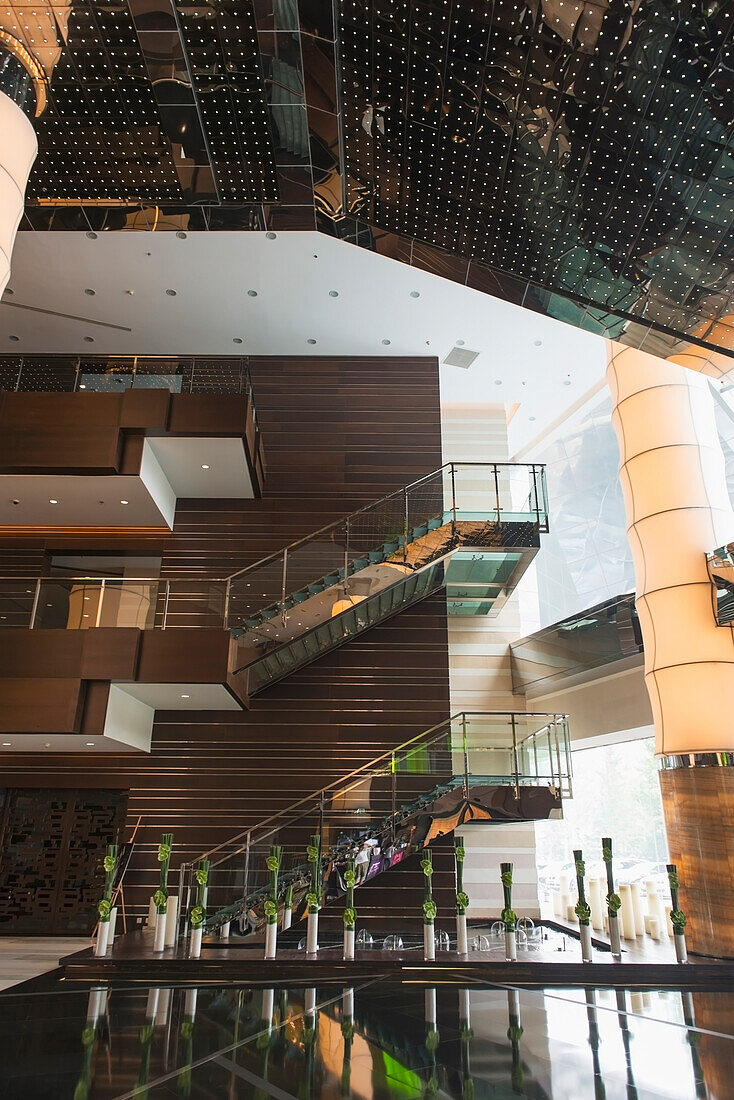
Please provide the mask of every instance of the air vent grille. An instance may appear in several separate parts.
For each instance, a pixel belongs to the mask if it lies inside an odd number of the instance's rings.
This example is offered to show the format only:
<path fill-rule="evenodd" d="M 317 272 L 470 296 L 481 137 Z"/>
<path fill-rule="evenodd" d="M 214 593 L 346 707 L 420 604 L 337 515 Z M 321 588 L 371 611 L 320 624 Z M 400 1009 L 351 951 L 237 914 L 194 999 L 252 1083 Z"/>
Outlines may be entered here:
<path fill-rule="evenodd" d="M 447 365 L 458 367 L 464 369 L 468 369 L 479 355 L 479 352 L 462 347 L 454 346 L 442 362 Z"/>

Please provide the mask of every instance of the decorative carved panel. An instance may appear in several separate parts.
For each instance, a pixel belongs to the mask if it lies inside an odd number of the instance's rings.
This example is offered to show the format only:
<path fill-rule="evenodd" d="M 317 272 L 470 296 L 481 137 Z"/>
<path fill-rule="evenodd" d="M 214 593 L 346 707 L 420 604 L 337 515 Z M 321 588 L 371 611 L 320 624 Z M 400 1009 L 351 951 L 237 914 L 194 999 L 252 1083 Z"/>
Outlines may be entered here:
<path fill-rule="evenodd" d="M 2 791 L 2 824 L 0 830 L 0 934 L 83 934 L 91 932 L 96 920 L 96 906 L 103 882 L 102 860 L 107 843 L 119 841 L 124 822 L 127 800 L 127 791 L 102 790 L 98 791 L 31 789 L 7 789 Z"/>

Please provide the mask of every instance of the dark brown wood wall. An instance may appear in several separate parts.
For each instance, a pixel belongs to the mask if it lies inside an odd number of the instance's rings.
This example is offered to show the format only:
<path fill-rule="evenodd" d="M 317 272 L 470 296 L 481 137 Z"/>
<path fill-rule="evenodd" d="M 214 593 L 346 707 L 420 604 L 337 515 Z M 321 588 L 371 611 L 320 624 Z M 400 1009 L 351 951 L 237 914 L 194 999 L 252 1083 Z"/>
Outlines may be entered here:
<path fill-rule="evenodd" d="M 5 755 L 3 783 L 8 786 L 129 787 L 128 827 L 143 819 L 126 895 L 142 913 L 158 875 L 155 851 L 161 831 L 174 831 L 174 866 L 368 761 L 386 749 L 431 726 L 449 714 L 448 656 L 445 599 L 438 595 L 365 634 L 257 696 L 249 713 L 157 713 L 151 756 Z M 163 546 L 163 573 L 171 577 L 204 572 L 217 577 L 258 559 L 340 516 L 440 466 L 441 450 L 438 366 L 436 359 L 252 359 L 251 364 L 256 405 L 269 472 L 262 501 L 181 501 L 174 530 Z M 404 908 L 403 886 L 416 883 L 409 893 L 420 911 L 420 871 L 397 871 L 369 889 L 371 913 L 386 906 L 396 917 Z M 83 550 L 87 542 L 70 532 L 45 538 L 45 547 Z M 109 535 L 94 545 L 119 550 L 120 536 Z M 15 544 L 18 557 L 33 544 Z M 135 535 L 135 552 L 145 544 Z"/>

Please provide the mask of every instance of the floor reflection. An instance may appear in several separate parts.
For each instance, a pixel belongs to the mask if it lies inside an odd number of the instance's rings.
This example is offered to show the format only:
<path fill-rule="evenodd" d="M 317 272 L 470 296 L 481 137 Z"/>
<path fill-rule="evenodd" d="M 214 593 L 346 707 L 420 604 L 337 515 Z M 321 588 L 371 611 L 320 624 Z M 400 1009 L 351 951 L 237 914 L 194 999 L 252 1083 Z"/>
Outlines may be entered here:
<path fill-rule="evenodd" d="M 142 988 L 104 987 L 76 989 L 62 983 L 21 987 L 0 996 L 2 1097 L 23 1100 L 52 1097 L 56 1100 L 112 1100 L 174 1098 L 281 1100 L 455 1097 L 465 1100 L 496 1097 L 626 1100 L 687 1100 L 698 1097 L 725 1100 L 732 1082 L 734 995 L 652 991 L 572 990 L 523 991 L 498 988 L 423 987 L 378 979 L 353 988 Z"/>

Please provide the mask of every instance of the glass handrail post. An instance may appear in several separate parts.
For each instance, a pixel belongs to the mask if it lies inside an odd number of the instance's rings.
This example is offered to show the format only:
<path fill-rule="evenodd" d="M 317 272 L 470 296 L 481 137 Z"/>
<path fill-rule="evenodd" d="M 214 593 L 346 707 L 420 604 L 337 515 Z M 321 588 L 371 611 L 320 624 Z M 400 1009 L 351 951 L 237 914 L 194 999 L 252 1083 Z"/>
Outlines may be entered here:
<path fill-rule="evenodd" d="M 457 511 L 456 489 L 455 478 L 455 465 L 452 461 L 450 469 L 451 473 L 452 509 L 452 537 L 455 537 L 456 533 Z"/>
<path fill-rule="evenodd" d="M 225 629 L 229 628 L 230 603 L 231 593 L 231 579 L 227 578 L 225 585 L 225 594 L 223 616 L 223 625 Z"/>
<path fill-rule="evenodd" d="M 532 484 L 532 488 L 535 504 L 536 521 L 540 527 L 540 509 L 538 493 L 537 476 L 537 468 L 534 463 L 531 468 Z"/>
<path fill-rule="evenodd" d="M 391 755 L 390 770 L 391 768 L 391 839 L 394 845 L 395 837 L 395 832 L 397 808 L 396 770 L 395 763 L 395 755 L 394 751 Z"/>
<path fill-rule="evenodd" d="M 554 723 L 553 730 L 554 728 L 554 738 L 556 753 L 558 776 L 558 783 L 559 791 L 562 787 L 562 771 L 560 751 L 558 740 L 558 733 L 557 724 Z"/>
<path fill-rule="evenodd" d="M 74 381 L 73 392 L 77 392 L 79 388 L 80 370 L 80 360 L 78 356 L 76 359 L 75 376 Z"/>
<path fill-rule="evenodd" d="M 162 630 L 167 628 L 168 615 L 170 596 L 170 579 L 166 579 L 165 585 L 164 602 L 162 621 Z"/>
<path fill-rule="evenodd" d="M 404 505 L 404 527 L 403 550 L 403 561 L 405 565 L 407 563 L 409 532 L 409 501 L 407 488 L 403 489 Z"/>
<path fill-rule="evenodd" d="M 519 799 L 519 770 L 517 744 L 516 731 L 516 722 L 515 715 L 511 714 L 511 721 L 512 745 L 514 778 L 515 797 Z"/>
<path fill-rule="evenodd" d="M 555 785 L 555 776 L 553 764 L 553 758 L 551 734 L 551 727 L 550 724 L 547 728 L 548 754 L 549 768 L 551 785 Z"/>
<path fill-rule="evenodd" d="M 462 728 L 463 750 L 464 774 L 464 796 L 468 801 L 469 793 L 469 769 L 468 750 L 467 731 L 466 712 L 462 712 Z"/>
<path fill-rule="evenodd" d="M 560 718 L 565 753 L 568 785 L 567 783 L 568 797 L 572 797 L 572 776 L 571 755 L 569 734 L 567 721 L 565 717 Z M 556 716 L 556 724 L 559 720 L 559 716 Z"/>
<path fill-rule="evenodd" d="M 501 504 L 500 497 L 499 474 L 497 463 L 494 463 L 493 470 L 495 489 L 496 508 L 497 518 L 497 523 L 501 523 Z"/>
<path fill-rule="evenodd" d="M 287 588 L 287 574 L 288 552 L 287 546 L 283 552 L 282 580 L 281 593 L 281 604 L 282 624 L 284 628 L 287 623 L 287 614 L 285 604 Z"/>
<path fill-rule="evenodd" d="M 539 778 L 538 760 L 537 751 L 537 735 L 534 735 L 532 741 L 534 760 L 535 777 L 537 781 Z"/>
<path fill-rule="evenodd" d="M 251 830 L 246 833 L 246 841 L 244 847 L 244 858 L 243 879 L 243 899 L 247 898 L 249 891 L 250 861 L 251 837 Z"/>
<path fill-rule="evenodd" d="M 345 598 L 349 598 L 349 550 L 350 528 L 350 522 L 348 517 L 345 522 L 345 533 L 344 556 L 343 572 L 344 576 L 344 592 Z"/>
<path fill-rule="evenodd" d="M 20 392 L 20 388 L 22 375 L 24 364 L 24 359 L 25 358 L 21 357 L 18 368 L 18 372 L 16 378 L 16 386 L 15 388 L 16 392 Z"/>

